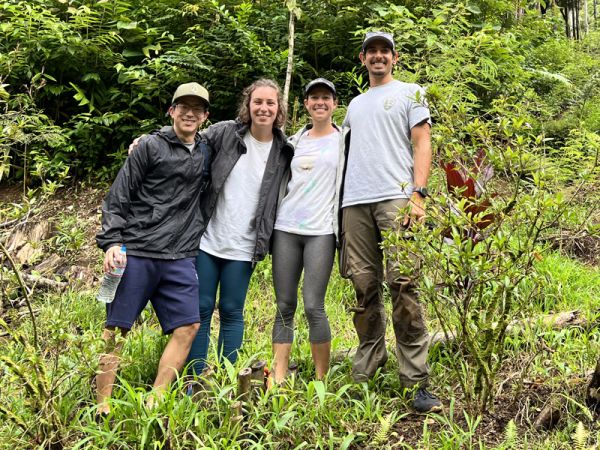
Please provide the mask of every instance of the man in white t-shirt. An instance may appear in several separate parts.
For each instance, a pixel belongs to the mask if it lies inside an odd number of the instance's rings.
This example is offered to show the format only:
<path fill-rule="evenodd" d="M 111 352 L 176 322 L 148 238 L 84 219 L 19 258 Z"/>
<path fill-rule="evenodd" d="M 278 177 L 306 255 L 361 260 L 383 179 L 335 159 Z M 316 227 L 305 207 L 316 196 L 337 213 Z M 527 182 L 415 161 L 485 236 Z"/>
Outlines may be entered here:
<path fill-rule="evenodd" d="M 396 349 L 399 361 L 399 375 L 404 388 L 415 387 L 414 408 L 421 413 L 440 411 L 442 407 L 440 400 L 427 391 L 429 371 L 427 360 L 429 339 L 411 273 L 401 273 L 392 255 L 381 249 L 382 234 L 385 230 L 406 228 L 413 221 L 424 220 L 424 201 L 431 164 L 430 113 L 424 101 L 424 92 L 420 86 L 401 82 L 393 78 L 392 72 L 398 58 L 392 34 L 382 32 L 368 32 L 365 37 L 360 54 L 361 62 L 369 72 L 370 90 L 351 100 L 343 126 L 346 130 L 342 187 L 340 194 L 342 213 L 342 245 L 340 261 L 342 275 L 351 278 L 356 292 L 357 306 L 354 310 L 354 323 L 359 339 L 359 345 L 353 363 L 353 376 L 356 381 L 368 380 L 388 359 L 385 340 L 386 317 L 382 301 L 382 284 L 384 276 L 390 289 L 393 308 L 392 317 L 396 339 Z M 399 211 L 407 207 L 409 211 L 401 222 L 396 221 Z"/>

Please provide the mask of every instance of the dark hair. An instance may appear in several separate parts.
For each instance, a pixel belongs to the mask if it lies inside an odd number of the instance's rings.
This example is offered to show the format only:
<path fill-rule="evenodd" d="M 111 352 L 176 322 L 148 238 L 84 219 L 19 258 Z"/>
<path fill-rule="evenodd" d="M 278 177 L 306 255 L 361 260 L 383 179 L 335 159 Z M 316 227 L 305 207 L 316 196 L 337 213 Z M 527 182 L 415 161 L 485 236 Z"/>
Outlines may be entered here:
<path fill-rule="evenodd" d="M 283 104 L 282 92 L 277 82 L 270 79 L 260 78 L 244 89 L 238 112 L 238 119 L 247 125 L 251 125 L 250 106 L 250 102 L 252 94 L 257 88 L 263 87 L 267 87 L 275 89 L 277 93 L 278 111 L 273 126 L 277 128 L 281 128 L 285 121 L 285 108 Z"/>
<path fill-rule="evenodd" d="M 205 111 L 209 111 L 210 105 L 206 100 L 200 97 L 192 96 L 198 98 L 201 102 L 202 106 L 204 107 Z M 181 99 L 178 99 L 169 106 L 171 107 L 175 107 L 179 104 L 179 100 Z M 186 96 L 182 96 L 181 98 L 182 98 Z"/>

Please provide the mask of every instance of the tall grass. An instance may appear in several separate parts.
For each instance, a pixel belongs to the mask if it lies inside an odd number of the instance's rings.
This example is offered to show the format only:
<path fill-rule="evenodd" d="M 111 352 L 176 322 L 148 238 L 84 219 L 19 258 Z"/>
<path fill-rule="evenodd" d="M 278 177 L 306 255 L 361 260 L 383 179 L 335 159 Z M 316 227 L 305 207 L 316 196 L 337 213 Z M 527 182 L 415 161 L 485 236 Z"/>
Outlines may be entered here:
<path fill-rule="evenodd" d="M 104 315 L 103 307 L 94 300 L 93 292 L 69 292 L 60 296 L 39 296 L 35 298 L 42 354 L 33 355 L 26 345 L 32 327 L 26 318 L 12 312 L 8 332 L 25 340 L 2 337 L 0 354 L 15 364 L 0 363 L 0 447 L 13 450 L 34 448 L 117 449 L 254 449 L 469 448 L 571 448 L 579 421 L 587 432 L 585 445 L 592 446 L 598 439 L 597 427 L 585 411 L 581 397 L 586 371 L 592 368 L 600 352 L 600 337 L 596 327 L 576 328 L 554 331 L 539 324 L 507 337 L 506 346 L 511 358 L 505 369 L 508 379 L 501 387 L 507 394 L 496 408 L 513 408 L 516 416 L 494 437 L 487 436 L 482 417 L 472 417 L 464 413 L 453 375 L 446 368 L 453 348 L 431 348 L 432 388 L 445 400 L 445 413 L 427 418 L 415 416 L 410 409 L 412 395 L 399 385 L 395 357 L 370 382 L 357 385 L 350 380 L 351 354 L 356 342 L 349 306 L 353 303 L 352 286 L 334 272 L 327 293 L 326 306 L 334 336 L 332 365 L 329 375 L 322 381 L 315 380 L 309 346 L 307 324 L 300 307 L 292 359 L 299 364 L 299 375 L 280 387 L 255 394 L 245 407 L 243 423 L 233 424 L 231 404 L 235 397 L 237 371 L 259 357 L 270 361 L 271 326 L 275 311 L 269 260 L 258 266 L 251 282 L 246 311 L 246 331 L 243 350 L 235 367 L 227 362 L 219 368 L 213 347 L 209 356 L 217 372 L 207 383 L 207 391 L 193 398 L 185 394 L 185 382 L 180 378 L 156 409 L 150 410 L 144 407 L 165 339 L 151 310 L 147 309 L 128 337 L 124 350 L 123 365 L 112 402 L 112 415 L 96 424 L 93 385 Z M 540 313 L 580 308 L 590 324 L 598 321 L 600 282 L 598 269 L 586 267 L 557 254 L 550 254 L 539 263 L 548 282 L 542 292 L 535 293 L 536 310 Z M 569 399 L 566 417 L 552 434 L 536 434 L 528 426 L 540 403 L 522 394 L 531 383 L 564 393 Z M 27 384 L 49 386 L 37 399 L 27 390 Z M 387 334 L 390 347 L 393 335 L 391 324 Z M 213 320 L 213 336 L 219 323 Z M 436 329 L 436 322 L 430 322 L 430 329 Z"/>

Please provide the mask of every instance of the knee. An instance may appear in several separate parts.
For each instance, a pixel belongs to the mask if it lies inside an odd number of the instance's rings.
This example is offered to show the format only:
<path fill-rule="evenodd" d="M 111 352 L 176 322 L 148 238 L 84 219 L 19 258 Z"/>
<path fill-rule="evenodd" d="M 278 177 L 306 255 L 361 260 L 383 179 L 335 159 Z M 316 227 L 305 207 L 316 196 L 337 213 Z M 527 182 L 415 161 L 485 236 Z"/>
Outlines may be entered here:
<path fill-rule="evenodd" d="M 233 304 L 225 302 L 221 302 L 219 306 L 219 315 L 221 322 L 235 322 L 243 319 L 243 308 Z"/>
<path fill-rule="evenodd" d="M 103 330 L 102 337 L 104 341 L 107 353 L 119 351 L 122 346 L 124 338 L 125 338 L 130 330 L 122 328 L 114 327 L 108 327 Z"/>
<path fill-rule="evenodd" d="M 406 272 L 402 272 L 397 269 L 399 268 L 392 267 L 387 269 L 385 275 L 386 281 L 390 287 L 394 287 L 400 290 L 406 290 L 414 288 L 414 280 L 412 274 Z"/>
<path fill-rule="evenodd" d="M 325 311 L 323 307 L 312 305 L 305 305 L 305 314 L 309 323 L 309 324 L 313 324 L 321 322 L 322 320 L 326 318 Z"/>
<path fill-rule="evenodd" d="M 199 306 L 199 312 L 202 317 L 212 316 L 213 313 L 215 308 L 215 303 L 212 299 L 203 297 L 200 297 Z"/>
<path fill-rule="evenodd" d="M 105 340 L 111 339 L 115 339 L 120 337 L 124 337 L 128 334 L 130 330 L 126 328 L 117 327 L 113 326 L 108 326 L 103 329 L 102 338 Z"/>
<path fill-rule="evenodd" d="M 186 341 L 192 341 L 196 336 L 200 327 L 200 323 L 194 323 L 192 324 L 186 325 L 176 328 L 173 332 L 173 338 L 180 339 Z"/>
<path fill-rule="evenodd" d="M 351 280 L 354 288 L 357 294 L 363 297 L 367 297 L 373 295 L 373 293 L 377 293 L 381 288 L 381 281 L 377 274 L 372 273 L 359 274 L 361 275 L 353 274 Z"/>
<path fill-rule="evenodd" d="M 296 311 L 297 305 L 295 302 L 288 302 L 277 300 L 276 320 L 281 320 L 286 323 L 293 319 Z"/>

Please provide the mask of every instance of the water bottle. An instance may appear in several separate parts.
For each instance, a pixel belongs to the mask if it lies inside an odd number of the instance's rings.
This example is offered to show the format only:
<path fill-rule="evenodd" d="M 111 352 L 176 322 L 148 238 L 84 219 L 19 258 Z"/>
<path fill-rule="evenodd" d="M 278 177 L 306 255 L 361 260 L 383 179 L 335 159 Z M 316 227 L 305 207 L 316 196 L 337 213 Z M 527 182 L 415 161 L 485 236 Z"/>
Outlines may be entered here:
<path fill-rule="evenodd" d="M 111 303 L 114 299 L 116 292 L 122 277 L 125 270 L 125 263 L 121 266 L 117 265 L 112 271 L 105 273 L 98 293 L 96 297 L 98 301 L 105 303 Z M 126 252 L 126 248 L 124 244 L 119 251 L 123 254 L 127 253 Z"/>

